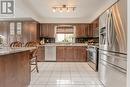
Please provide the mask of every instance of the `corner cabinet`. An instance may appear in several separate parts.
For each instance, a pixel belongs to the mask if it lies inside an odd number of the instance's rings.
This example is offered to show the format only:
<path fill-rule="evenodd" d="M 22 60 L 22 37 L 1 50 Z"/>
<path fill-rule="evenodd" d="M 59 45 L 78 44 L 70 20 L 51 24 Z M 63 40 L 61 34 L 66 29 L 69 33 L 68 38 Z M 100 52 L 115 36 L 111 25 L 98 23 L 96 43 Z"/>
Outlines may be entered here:
<path fill-rule="evenodd" d="M 45 37 L 54 38 L 55 30 L 55 25 L 53 24 L 41 24 L 40 27 L 40 37 Z"/>

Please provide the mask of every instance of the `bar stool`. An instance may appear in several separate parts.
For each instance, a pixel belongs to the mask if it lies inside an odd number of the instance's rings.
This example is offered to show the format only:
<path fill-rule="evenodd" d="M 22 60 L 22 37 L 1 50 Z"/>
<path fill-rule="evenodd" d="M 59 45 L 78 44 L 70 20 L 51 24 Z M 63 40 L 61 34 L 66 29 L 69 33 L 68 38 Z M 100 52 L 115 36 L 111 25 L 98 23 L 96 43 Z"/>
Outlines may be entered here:
<path fill-rule="evenodd" d="M 30 52 L 30 65 L 32 66 L 36 66 L 34 67 L 33 68 L 31 71 L 31 72 L 35 70 L 35 68 L 38 73 L 39 71 L 38 66 L 37 61 L 38 63 L 37 58 L 38 46 L 39 44 L 35 41 L 29 41 L 31 42 L 27 42 L 25 45 L 25 47 L 36 47 L 36 49 L 35 49 Z"/>
<path fill-rule="evenodd" d="M 10 45 L 10 47 L 22 47 L 22 42 L 18 41 L 14 41 L 16 42 L 12 42 Z"/>

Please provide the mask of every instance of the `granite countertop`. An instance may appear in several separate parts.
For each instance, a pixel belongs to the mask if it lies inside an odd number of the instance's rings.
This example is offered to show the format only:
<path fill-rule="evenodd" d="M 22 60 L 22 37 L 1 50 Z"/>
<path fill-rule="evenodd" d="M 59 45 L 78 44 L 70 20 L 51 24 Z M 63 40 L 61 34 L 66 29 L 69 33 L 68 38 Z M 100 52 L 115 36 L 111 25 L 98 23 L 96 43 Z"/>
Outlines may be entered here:
<path fill-rule="evenodd" d="M 83 43 L 47 43 L 43 45 L 40 46 L 89 46 L 87 44 Z"/>
<path fill-rule="evenodd" d="M 14 48 L 8 47 L 2 47 L 4 48 L 0 48 L 0 56 L 4 55 L 8 55 L 9 54 L 21 52 L 35 49 L 35 47 L 18 47 Z"/>
<path fill-rule="evenodd" d="M 99 48 L 99 45 L 88 45 L 88 47 L 94 47 Z"/>

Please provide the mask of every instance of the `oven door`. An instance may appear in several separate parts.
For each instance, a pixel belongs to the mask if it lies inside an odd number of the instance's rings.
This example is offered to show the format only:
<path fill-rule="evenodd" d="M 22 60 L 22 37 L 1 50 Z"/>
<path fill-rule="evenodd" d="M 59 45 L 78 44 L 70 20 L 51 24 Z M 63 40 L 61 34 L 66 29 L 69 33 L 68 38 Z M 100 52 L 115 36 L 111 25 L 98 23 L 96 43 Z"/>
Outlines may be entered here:
<path fill-rule="evenodd" d="M 97 62 L 97 53 L 95 49 L 88 49 L 88 61 L 90 61 L 96 64 Z"/>
<path fill-rule="evenodd" d="M 98 57 L 97 53 L 97 49 L 94 47 L 88 47 L 87 53 L 88 57 L 88 63 L 91 68 L 96 71 L 98 70 L 98 59 L 97 55 Z"/>

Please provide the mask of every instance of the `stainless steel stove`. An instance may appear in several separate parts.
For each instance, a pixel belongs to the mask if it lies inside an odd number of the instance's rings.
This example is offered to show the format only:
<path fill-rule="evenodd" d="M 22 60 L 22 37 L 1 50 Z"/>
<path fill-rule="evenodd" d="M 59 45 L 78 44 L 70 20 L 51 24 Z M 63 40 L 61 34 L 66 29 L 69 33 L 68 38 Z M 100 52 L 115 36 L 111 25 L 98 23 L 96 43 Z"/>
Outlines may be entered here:
<path fill-rule="evenodd" d="M 98 46 L 90 45 L 87 47 L 87 53 L 88 57 L 87 55 L 88 59 L 88 63 L 91 68 L 96 71 L 98 71 Z"/>

